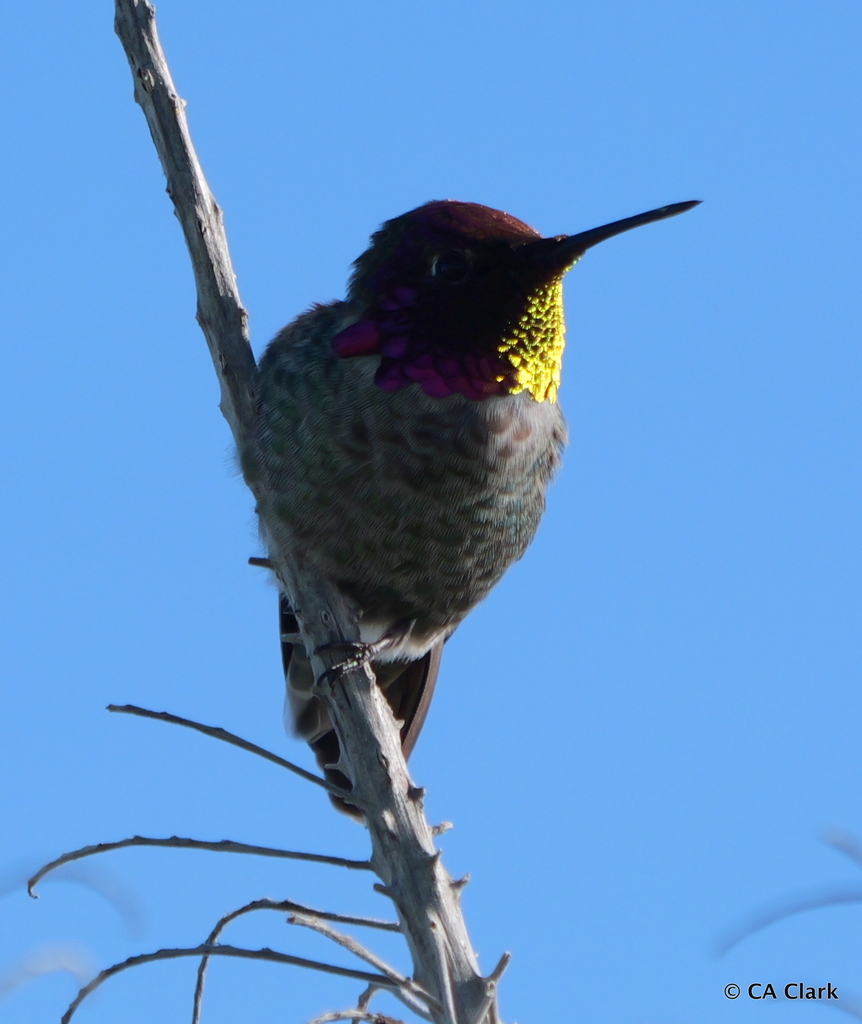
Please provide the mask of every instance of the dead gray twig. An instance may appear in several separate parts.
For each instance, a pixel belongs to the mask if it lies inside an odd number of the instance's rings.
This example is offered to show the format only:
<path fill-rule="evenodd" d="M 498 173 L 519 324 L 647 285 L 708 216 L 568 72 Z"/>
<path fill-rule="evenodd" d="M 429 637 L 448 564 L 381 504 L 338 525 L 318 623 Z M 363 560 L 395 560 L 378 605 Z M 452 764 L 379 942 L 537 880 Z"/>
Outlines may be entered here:
<path fill-rule="evenodd" d="M 139 836 L 134 836 L 120 841 L 89 845 L 64 854 L 40 868 L 27 884 L 30 897 L 39 898 L 33 890 L 37 883 L 54 869 L 71 862 L 106 852 L 129 847 L 157 847 L 202 850 L 300 860 L 344 867 L 357 870 L 372 870 L 370 862 L 327 855 L 322 855 L 246 844 L 230 840 L 206 841 L 174 836 L 163 839 Z"/>
<path fill-rule="evenodd" d="M 249 903 L 223 916 L 216 924 L 206 941 L 206 946 L 215 944 L 223 930 L 230 922 L 245 914 L 261 910 L 308 913 L 320 919 L 396 932 L 401 931 L 397 923 L 362 917 L 350 916 L 315 910 L 289 900 L 277 901 L 270 899 L 260 899 Z M 210 956 L 205 955 L 201 959 L 198 971 L 194 996 L 192 1024 L 199 1024 L 206 974 Z"/>
<path fill-rule="evenodd" d="M 478 1023 L 484 1021 L 489 1013 L 496 1018 L 496 1012 L 495 1008 L 497 995 L 497 986 L 511 959 L 511 953 L 505 952 L 501 957 L 493 971 L 484 979 L 485 985 L 485 994 L 480 1004 L 475 1018 Z"/>
<path fill-rule="evenodd" d="M 133 956 L 102 971 L 80 990 L 61 1019 L 61 1024 L 68 1024 L 84 999 L 109 978 L 129 968 L 152 962 L 184 957 L 211 956 L 224 956 L 266 961 L 297 966 L 335 975 L 362 980 L 391 990 L 395 987 L 389 979 L 383 976 L 280 953 L 265 947 L 258 950 L 222 945 L 202 945 L 192 948 L 165 948 L 152 953 Z"/>
<path fill-rule="evenodd" d="M 434 1004 L 434 999 L 417 984 L 393 968 L 353 938 L 332 928 L 322 921 L 304 914 L 294 913 L 288 917 L 288 923 L 309 928 L 325 936 L 377 969 L 389 979 L 398 988 L 392 990 L 413 1012 L 427 1020 L 432 1020 L 427 1008 Z"/>
<path fill-rule="evenodd" d="M 404 1022 L 382 1014 L 370 1013 L 359 1010 L 346 1010 L 324 1014 L 313 1019 L 309 1024 L 329 1024 L 333 1022 L 346 1020 L 366 1022 L 370 1024 L 404 1024 Z"/>
<path fill-rule="evenodd" d="M 357 1007 L 359 1011 L 366 1012 L 372 998 L 380 989 L 379 987 L 373 984 L 369 984 L 365 990 L 361 994 L 357 1002 Z"/>
<path fill-rule="evenodd" d="M 184 101 L 178 96 L 156 31 L 154 6 L 145 0 L 117 0 L 115 7 L 115 29 L 129 60 L 135 87 L 135 99 L 144 112 L 167 182 L 167 188 L 180 222 L 192 262 L 198 300 L 197 318 L 205 336 L 221 388 L 220 408 L 237 441 L 253 431 L 257 416 L 258 371 L 249 341 L 246 312 L 240 298 L 226 238 L 222 213 L 205 179 L 189 133 Z"/>
<path fill-rule="evenodd" d="M 281 757 L 220 727 L 213 727 L 166 712 L 156 712 L 133 705 L 108 705 L 106 709 L 111 712 L 129 714 L 178 725 L 189 728 L 257 755 L 323 788 L 333 795 L 344 797 L 348 795 L 343 790 L 324 779 Z"/>

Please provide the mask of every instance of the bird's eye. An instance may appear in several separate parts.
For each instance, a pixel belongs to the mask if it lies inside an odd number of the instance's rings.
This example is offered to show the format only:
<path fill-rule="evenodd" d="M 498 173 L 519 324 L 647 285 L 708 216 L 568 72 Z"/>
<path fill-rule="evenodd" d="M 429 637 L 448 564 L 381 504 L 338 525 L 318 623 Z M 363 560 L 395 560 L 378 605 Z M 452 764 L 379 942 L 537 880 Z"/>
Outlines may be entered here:
<path fill-rule="evenodd" d="M 457 283 L 465 280 L 470 271 L 470 263 L 465 253 L 455 250 L 442 253 L 434 260 L 431 270 L 432 277 L 450 283 Z"/>

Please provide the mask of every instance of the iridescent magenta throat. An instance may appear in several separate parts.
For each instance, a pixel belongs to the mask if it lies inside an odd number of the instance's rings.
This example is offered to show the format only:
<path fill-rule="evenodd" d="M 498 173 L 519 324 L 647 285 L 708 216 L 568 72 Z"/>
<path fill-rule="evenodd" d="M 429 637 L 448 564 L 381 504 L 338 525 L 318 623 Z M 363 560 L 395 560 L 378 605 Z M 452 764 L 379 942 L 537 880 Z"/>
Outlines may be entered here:
<path fill-rule="evenodd" d="M 376 354 L 381 355 L 381 363 L 375 375 L 375 383 L 383 390 L 394 391 L 415 383 L 429 396 L 437 398 L 458 394 L 475 401 L 512 392 L 517 386 L 515 371 L 511 364 L 500 355 L 482 350 L 455 351 L 442 344 L 418 337 L 410 330 L 410 308 L 418 295 L 415 289 L 397 286 L 366 318 L 350 325 L 332 339 L 332 349 L 341 359 Z"/>

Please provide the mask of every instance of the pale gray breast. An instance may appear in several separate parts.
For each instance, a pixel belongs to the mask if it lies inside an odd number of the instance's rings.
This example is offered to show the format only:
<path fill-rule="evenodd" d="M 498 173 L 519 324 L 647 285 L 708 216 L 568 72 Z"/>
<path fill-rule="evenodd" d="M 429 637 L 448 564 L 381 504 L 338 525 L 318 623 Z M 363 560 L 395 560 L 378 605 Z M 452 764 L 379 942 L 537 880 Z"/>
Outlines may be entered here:
<path fill-rule="evenodd" d="M 331 352 L 330 339 L 343 323 L 344 305 L 335 304 L 307 313 L 278 336 L 262 358 L 262 429 L 255 448 L 242 453 L 245 474 L 263 478 L 265 500 L 295 545 L 299 545 L 314 567 L 349 593 L 366 616 L 375 619 L 417 619 L 416 633 L 438 634 L 455 625 L 522 553 L 534 534 L 543 509 L 546 486 L 557 465 L 565 439 L 565 424 L 556 403 L 536 403 L 526 393 L 474 402 L 457 395 L 442 400 L 426 396 L 416 385 L 389 393 L 372 383 L 379 357 L 340 359 Z"/>

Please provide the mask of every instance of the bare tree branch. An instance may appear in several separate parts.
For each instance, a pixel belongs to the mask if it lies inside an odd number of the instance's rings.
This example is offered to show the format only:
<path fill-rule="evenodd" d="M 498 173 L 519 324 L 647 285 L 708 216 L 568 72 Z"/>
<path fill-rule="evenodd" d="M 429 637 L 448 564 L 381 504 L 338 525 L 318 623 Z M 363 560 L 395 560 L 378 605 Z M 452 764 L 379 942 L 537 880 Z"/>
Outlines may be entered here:
<path fill-rule="evenodd" d="M 28 882 L 28 894 L 34 898 L 39 898 L 33 890 L 38 882 L 54 869 L 71 862 L 95 855 L 129 847 L 157 847 L 202 850 L 307 861 L 361 870 L 372 870 L 371 862 L 340 857 L 285 850 L 236 842 L 231 840 L 205 841 L 175 836 L 162 839 L 139 836 L 134 836 L 120 841 L 89 845 L 67 853 L 43 866 Z"/>
<path fill-rule="evenodd" d="M 309 928 L 327 937 L 380 971 L 398 986 L 398 994 L 411 1010 L 427 1020 L 432 1020 L 426 1008 L 435 1001 L 424 990 L 385 962 L 350 936 L 337 931 L 318 919 L 302 914 L 293 914 L 287 918 L 289 923 Z M 422 1000 L 424 1004 L 417 1002 L 417 999 Z"/>
<path fill-rule="evenodd" d="M 347 915 L 338 913 L 323 911 L 308 907 L 290 900 L 279 901 L 267 900 L 257 900 L 222 918 L 225 924 L 241 913 L 262 909 L 268 909 L 292 913 L 306 914 L 322 920 L 398 933 L 401 931 L 400 926 L 395 922 L 361 916 Z"/>
<path fill-rule="evenodd" d="M 832 905 L 862 902 L 862 889 L 858 888 L 839 887 L 818 890 L 814 892 L 794 898 L 789 898 L 771 906 L 762 909 L 724 932 L 714 943 L 715 956 L 722 956 L 744 939 L 770 925 L 790 916 L 806 911 Z"/>
<path fill-rule="evenodd" d="M 220 727 L 213 727 L 166 712 L 156 712 L 133 705 L 108 705 L 106 709 L 111 712 L 134 715 L 183 726 L 195 730 L 211 737 L 243 749 L 282 767 L 319 786 L 334 795 L 344 797 L 349 795 L 343 790 L 311 772 L 275 754 Z"/>
<path fill-rule="evenodd" d="M 268 899 L 260 899 L 249 903 L 223 916 L 216 924 L 206 941 L 206 946 L 215 944 L 223 930 L 231 921 L 245 914 L 261 910 L 296 912 L 311 914 L 320 919 L 396 932 L 401 931 L 397 923 L 362 917 L 356 917 L 315 910 L 289 900 L 279 901 Z M 203 955 L 199 966 L 194 997 L 192 1024 L 199 1024 L 204 989 L 209 956 Z"/>
<path fill-rule="evenodd" d="M 486 981 L 481 977 L 463 917 L 457 888 L 444 867 L 422 807 L 421 791 L 414 785 L 403 758 L 398 729 L 389 706 L 367 668 L 359 668 L 319 688 L 339 738 L 341 757 L 339 768 L 353 783 L 350 799 L 364 809 L 372 844 L 372 863 L 383 884 L 382 891 L 393 900 L 413 957 L 415 979 L 442 1008 L 430 1007 L 435 1024 L 481 1024 L 491 1013 L 486 1008 Z M 359 639 L 356 624 L 340 594 L 284 559 L 277 568 L 305 636 L 307 650 L 327 653 L 326 645 L 341 638 Z M 331 665 L 318 653 L 311 655 L 316 678 L 320 680 Z"/>
<path fill-rule="evenodd" d="M 135 100 L 143 110 L 167 180 L 167 189 L 182 227 L 192 262 L 198 298 L 197 318 L 206 338 L 221 387 L 221 410 L 238 441 L 253 429 L 256 417 L 257 368 L 248 338 L 247 314 L 241 302 L 227 244 L 222 214 L 206 182 L 191 140 L 185 113 L 185 102 L 178 96 L 156 31 L 154 7 L 146 0 L 117 0 L 115 12 L 115 28 L 129 60 L 135 87 Z"/>
<path fill-rule="evenodd" d="M 379 986 L 370 983 L 365 990 L 361 994 L 357 1002 L 357 1007 L 360 1011 L 365 1012 L 373 996 L 380 990 Z"/>
<path fill-rule="evenodd" d="M 309 1024 L 329 1024 L 333 1022 L 348 1020 L 353 1021 L 368 1022 L 368 1024 L 404 1024 L 404 1022 L 381 1014 L 369 1013 L 358 1010 L 347 1010 L 324 1014 L 313 1019 Z"/>
<path fill-rule="evenodd" d="M 350 936 L 331 928 L 311 913 L 295 912 L 289 915 L 287 919 L 289 924 L 310 928 L 329 938 L 379 970 L 397 984 L 405 984 L 410 980 L 380 959 Z M 423 998 L 428 998 L 427 993 L 420 993 Z"/>
<path fill-rule="evenodd" d="M 383 976 L 276 952 L 266 947 L 256 950 L 224 945 L 205 945 L 189 948 L 169 948 L 158 950 L 152 953 L 133 956 L 102 971 L 80 990 L 61 1019 L 61 1024 L 68 1024 L 84 999 L 111 977 L 129 968 L 152 962 L 186 957 L 211 956 L 224 956 L 266 961 L 297 966 L 339 976 L 359 979 L 390 990 L 397 988 L 389 979 Z"/>
<path fill-rule="evenodd" d="M 401 749 L 399 729 L 368 667 L 355 668 L 334 679 L 328 673 L 337 658 L 331 645 L 360 640 L 355 614 L 335 588 L 309 570 L 279 522 L 262 520 L 262 528 L 267 535 L 270 560 L 295 613 L 317 682 L 316 689 L 336 730 L 341 750 L 339 768 L 353 784 L 348 800 L 363 811 L 372 842 L 372 864 L 394 904 L 413 959 L 415 980 L 435 1000 L 432 1016 L 436 1024 L 480 1024 L 496 1017 L 496 1002 L 487 1008 L 488 981 L 482 978 L 466 928 L 457 892 L 434 845 L 434 836 L 424 816 L 421 793 L 410 778 Z M 218 209 L 209 191 L 190 139 L 182 101 L 177 95 L 156 34 L 153 9 L 147 0 L 116 0 L 116 25 L 135 79 L 135 95 L 145 114 L 191 254 L 198 292 L 199 315 L 221 384 L 223 411 L 239 444 L 254 430 L 258 380 Z"/>

